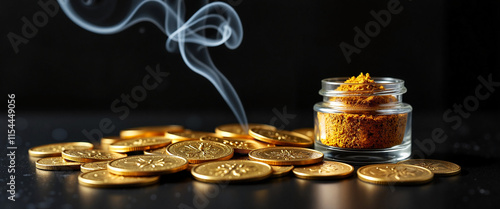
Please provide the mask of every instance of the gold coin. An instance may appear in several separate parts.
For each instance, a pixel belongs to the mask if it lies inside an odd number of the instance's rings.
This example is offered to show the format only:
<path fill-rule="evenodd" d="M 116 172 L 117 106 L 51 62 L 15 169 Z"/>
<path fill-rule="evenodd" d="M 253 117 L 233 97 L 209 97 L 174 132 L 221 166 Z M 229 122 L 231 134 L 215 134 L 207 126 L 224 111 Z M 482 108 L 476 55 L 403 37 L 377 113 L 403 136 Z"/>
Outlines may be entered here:
<path fill-rule="evenodd" d="M 445 176 L 449 176 L 458 174 L 461 170 L 460 166 L 454 163 L 440 160 L 426 159 L 411 159 L 407 160 L 398 162 L 398 164 L 407 164 L 419 166 L 426 168 L 430 170 L 436 175 Z"/>
<path fill-rule="evenodd" d="M 297 133 L 302 134 L 309 137 L 312 141 L 313 140 L 315 139 L 315 135 L 314 128 L 302 128 L 298 129 L 292 130 L 292 132 L 296 132 Z"/>
<path fill-rule="evenodd" d="M 143 177 L 132 177 L 116 175 L 110 173 L 106 170 L 97 170 L 80 174 L 78 178 L 80 184 L 85 186 L 94 187 L 108 188 L 119 187 L 134 187 L 150 185 L 155 183 L 159 181 L 159 176 Z"/>
<path fill-rule="evenodd" d="M 420 184 L 430 182 L 433 178 L 433 174 L 430 170 L 423 167 L 413 165 L 403 164 L 375 164 L 371 165 L 364 166 L 358 169 L 357 174 L 360 180 L 371 183 L 380 184 L 393 184 L 397 185 L 402 184 Z"/>
<path fill-rule="evenodd" d="M 192 169 L 191 172 L 195 179 L 200 181 L 212 183 L 221 182 L 241 182 L 256 181 L 264 179 L 268 177 L 272 174 L 272 168 L 268 164 L 253 161 L 243 160 L 229 160 L 227 161 L 217 161 L 204 163 L 197 166 Z"/>
<path fill-rule="evenodd" d="M 313 142 L 310 138 L 304 135 L 298 133 L 281 130 L 274 131 L 265 129 L 252 128 L 249 132 L 250 136 L 251 136 L 260 141 L 273 144 L 280 145 L 289 146 L 308 147 L 312 147 Z"/>
<path fill-rule="evenodd" d="M 86 142 L 68 142 L 64 143 L 58 143 L 43 145 L 35 147 L 29 149 L 29 155 L 32 157 L 44 157 L 57 156 L 61 156 L 61 152 L 64 150 L 73 149 L 92 149 L 93 147 L 94 146 L 90 143 Z"/>
<path fill-rule="evenodd" d="M 100 150 L 64 150 L 62 153 L 62 157 L 67 160 L 79 162 L 89 162 L 102 161 L 106 161 L 125 157 L 127 156 L 126 154 L 122 154 L 109 152 Z"/>
<path fill-rule="evenodd" d="M 137 156 L 131 156 L 119 159 L 114 160 L 108 163 L 108 171 L 113 174 L 127 176 L 153 176 L 174 173 L 181 171 L 186 169 L 188 165 L 188 161 L 182 157 L 174 156 L 148 155 L 139 155 Z"/>
<path fill-rule="evenodd" d="M 101 149 L 106 150 L 110 149 L 109 148 L 109 145 L 115 142 L 123 140 L 124 139 L 122 139 L 118 136 L 108 136 L 101 138 Z"/>
<path fill-rule="evenodd" d="M 187 131 L 174 133 L 167 133 L 166 132 L 165 137 L 171 139 L 173 144 L 181 141 L 198 140 L 202 137 L 205 136 L 218 136 L 214 134 L 216 133 L 205 132 L 195 131 L 189 131 L 191 130 Z"/>
<path fill-rule="evenodd" d="M 354 167 L 348 164 L 343 163 L 339 162 L 328 161 L 324 161 L 321 163 L 307 166 L 303 167 L 297 167 L 293 169 L 293 172 L 297 177 L 305 179 L 335 179 L 344 178 L 349 176 L 353 174 Z"/>
<path fill-rule="evenodd" d="M 95 162 L 92 162 L 81 164 L 80 168 L 81 172 L 88 172 L 98 170 L 107 169 L 107 164 L 111 161 L 99 161 Z"/>
<path fill-rule="evenodd" d="M 128 129 L 120 131 L 120 137 L 124 139 L 128 139 L 140 137 L 149 137 L 160 136 L 164 136 L 166 132 L 180 132 L 184 131 L 184 130 L 183 126 L 177 125 L 167 125 L 163 126 L 157 126 L 137 127 Z"/>
<path fill-rule="evenodd" d="M 109 150 L 112 152 L 117 152 L 121 153 L 137 151 L 141 151 L 145 150 L 154 149 L 167 146 L 171 143 L 171 139 L 170 139 L 163 137 L 140 137 L 140 138 L 121 140 L 109 145 Z"/>
<path fill-rule="evenodd" d="M 49 157 L 45 158 L 42 158 L 36 161 L 36 168 L 44 170 L 79 170 L 80 168 L 81 163 L 77 162 L 72 162 L 64 160 L 62 157 Z"/>
<path fill-rule="evenodd" d="M 144 153 L 146 155 L 168 155 L 168 153 L 166 151 L 166 147 L 163 147 L 161 148 L 149 150 L 145 150 Z"/>
<path fill-rule="evenodd" d="M 248 130 L 244 130 L 244 128 L 239 124 L 227 124 L 216 127 L 215 132 L 218 135 L 224 137 L 239 137 L 250 138 L 252 137 L 248 134 Z M 271 130 L 276 130 L 276 127 L 270 125 L 262 124 L 248 124 L 248 129 L 255 128 L 259 128 Z"/>
<path fill-rule="evenodd" d="M 283 166 L 274 166 L 273 164 L 272 169 L 272 177 L 279 177 L 287 175 L 289 173 L 294 169 L 294 167 L 293 165 Z"/>
<path fill-rule="evenodd" d="M 324 155 L 320 152 L 312 149 L 295 147 L 272 147 L 259 149 L 254 150 L 249 153 L 249 159 L 262 162 L 272 165 L 306 165 L 318 163 L 322 161 Z"/>
<path fill-rule="evenodd" d="M 260 142 L 253 139 L 237 138 L 222 138 L 210 136 L 204 136 L 199 139 L 202 141 L 213 141 L 222 143 L 231 146 L 234 150 L 234 152 L 242 154 L 248 154 L 251 150 L 269 147 L 275 147 L 275 145 Z"/>
<path fill-rule="evenodd" d="M 208 161 L 219 160 L 227 160 L 232 157 L 234 152 L 232 147 L 218 142 L 208 141 L 184 141 L 176 143 L 169 145 L 166 149 L 168 154 L 183 157 L 187 159 L 191 163 L 200 163 Z"/>

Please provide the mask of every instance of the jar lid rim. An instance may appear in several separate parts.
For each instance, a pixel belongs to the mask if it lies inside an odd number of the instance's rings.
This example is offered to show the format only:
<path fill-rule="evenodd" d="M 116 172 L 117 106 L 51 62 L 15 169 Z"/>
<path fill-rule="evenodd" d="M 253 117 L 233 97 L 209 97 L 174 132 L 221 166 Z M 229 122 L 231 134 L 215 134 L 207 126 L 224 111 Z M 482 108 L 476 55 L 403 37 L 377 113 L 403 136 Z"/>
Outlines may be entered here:
<path fill-rule="evenodd" d="M 375 84 L 404 84 L 404 80 L 396 78 L 388 77 L 372 77 L 371 79 L 375 81 Z M 353 83 L 346 83 L 344 82 L 350 78 L 351 77 L 332 77 L 330 78 L 326 78 L 322 80 L 322 83 L 333 84 L 331 85 L 340 84 L 359 85 L 365 85 L 367 84 Z"/>

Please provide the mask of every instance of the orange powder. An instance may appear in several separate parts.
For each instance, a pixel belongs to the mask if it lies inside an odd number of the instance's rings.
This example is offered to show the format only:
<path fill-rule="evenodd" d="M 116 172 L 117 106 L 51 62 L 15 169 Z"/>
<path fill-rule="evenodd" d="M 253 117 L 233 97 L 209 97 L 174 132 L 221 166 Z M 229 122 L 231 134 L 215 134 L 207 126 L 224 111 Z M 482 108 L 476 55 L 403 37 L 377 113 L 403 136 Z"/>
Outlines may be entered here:
<path fill-rule="evenodd" d="M 320 129 L 320 139 L 323 144 L 343 148 L 367 149 L 372 148 L 386 148 L 401 144 L 404 136 L 407 120 L 407 113 L 402 114 L 382 115 L 374 111 L 386 108 L 390 108 L 392 103 L 398 101 L 393 95 L 373 95 L 384 90 L 384 86 L 373 81 L 368 73 L 364 76 L 362 72 L 358 77 L 353 77 L 345 81 L 346 84 L 338 87 L 335 91 L 345 91 L 344 97 L 332 97 L 328 99 L 342 107 L 341 113 L 328 113 L 318 112 L 317 117 Z M 348 95 L 353 93 L 353 97 Z"/>

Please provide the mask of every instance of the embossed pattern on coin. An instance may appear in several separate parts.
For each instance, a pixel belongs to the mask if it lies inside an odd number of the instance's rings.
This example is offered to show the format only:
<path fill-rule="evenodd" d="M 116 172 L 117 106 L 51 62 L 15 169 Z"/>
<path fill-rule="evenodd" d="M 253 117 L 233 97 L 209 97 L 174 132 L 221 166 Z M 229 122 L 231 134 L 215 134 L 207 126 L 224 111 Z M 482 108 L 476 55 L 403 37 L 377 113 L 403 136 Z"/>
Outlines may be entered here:
<path fill-rule="evenodd" d="M 80 168 L 81 163 L 76 162 L 72 162 L 64 160 L 62 157 L 48 157 L 46 158 L 42 158 L 36 161 L 36 167 L 37 169 L 48 170 L 79 170 Z"/>
<path fill-rule="evenodd" d="M 108 171 L 113 174 L 128 176 L 151 176 L 160 175 L 178 172 L 186 169 L 188 165 L 188 161 L 182 157 L 174 156 L 148 155 L 140 155 L 136 156 L 131 156 L 115 160 L 108 163 Z"/>
<path fill-rule="evenodd" d="M 150 149 L 154 149 L 167 146 L 171 143 L 171 139 L 170 139 L 163 137 L 142 137 L 140 138 L 130 139 L 118 141 L 110 145 L 109 146 L 109 150 L 113 152 L 125 153 L 126 152 L 141 151 Z"/>
<path fill-rule="evenodd" d="M 69 142 L 65 143 L 58 143 L 43 145 L 35 147 L 29 149 L 29 155 L 32 157 L 44 157 L 57 156 L 61 156 L 61 152 L 65 150 L 76 149 L 92 149 L 93 147 L 94 146 L 90 143 L 86 142 Z"/>
<path fill-rule="evenodd" d="M 280 145 L 289 146 L 308 147 L 312 147 L 313 142 L 310 138 L 304 135 L 298 133 L 281 130 L 274 131 L 265 129 L 253 128 L 249 131 L 249 135 L 260 141 L 273 144 Z"/>
<path fill-rule="evenodd" d="M 230 160 L 228 161 L 217 161 L 204 163 L 197 166 L 192 169 L 191 172 L 195 179 L 199 180 L 199 181 L 215 183 L 216 182 L 240 182 L 255 181 L 264 179 L 270 176 L 272 172 L 272 168 L 268 165 L 263 163 L 253 161 L 243 160 Z"/>
<path fill-rule="evenodd" d="M 111 174 L 106 170 L 96 170 L 98 171 L 93 171 L 80 174 L 78 178 L 80 184 L 85 186 L 107 188 L 133 187 L 150 185 L 155 183 L 159 181 L 159 176 L 145 177 L 133 177 L 123 176 Z"/>
<path fill-rule="evenodd" d="M 449 176 L 458 174 L 461 170 L 460 166 L 454 163 L 446 161 L 430 159 L 411 159 L 407 160 L 398 162 L 398 164 L 407 164 L 419 166 L 426 168 L 430 170 L 436 175 L 445 176 Z"/>
<path fill-rule="evenodd" d="M 124 139 L 128 139 L 142 137 L 147 137 L 164 136 L 166 132 L 170 132 L 171 133 L 176 132 L 180 132 L 184 131 L 184 127 L 179 125 L 167 125 L 163 126 L 155 126 L 139 127 L 131 128 L 124 130 L 120 131 L 120 137 Z"/>
<path fill-rule="evenodd" d="M 353 174 L 354 167 L 348 164 L 338 162 L 328 161 L 324 161 L 321 163 L 303 167 L 298 167 L 293 169 L 293 172 L 297 177 L 307 179 L 335 179 L 344 178 L 349 176 Z"/>
<path fill-rule="evenodd" d="M 434 175 L 431 171 L 425 168 L 419 166 L 403 164 L 374 164 L 370 165 L 364 166 L 358 169 L 357 174 L 359 179 L 366 182 L 378 184 L 419 184 L 426 183 L 432 180 Z"/>
<path fill-rule="evenodd" d="M 62 157 L 67 160 L 79 162 L 90 162 L 101 161 L 105 161 L 126 157 L 127 155 L 125 154 L 113 153 L 105 151 L 99 150 L 64 150 L 62 153 Z"/>
<path fill-rule="evenodd" d="M 254 150 L 249 153 L 249 159 L 262 162 L 272 165 L 306 165 L 318 163 L 322 161 L 324 156 L 321 152 L 314 150 L 306 148 L 292 147 L 271 147 L 269 148 L 265 148 Z"/>
<path fill-rule="evenodd" d="M 239 124 L 227 124 L 216 127 L 215 132 L 218 135 L 224 137 L 237 137 L 252 138 L 248 133 L 248 131 L 245 131 L 241 125 Z M 254 124 L 250 123 L 249 125 L 248 123 L 248 129 L 254 128 L 258 128 L 272 130 L 276 130 L 276 127 L 270 125 L 262 124 Z"/>
<path fill-rule="evenodd" d="M 146 155 L 168 155 L 168 153 L 166 151 L 166 147 L 163 147 L 161 148 L 149 150 L 145 150 L 144 153 Z"/>
<path fill-rule="evenodd" d="M 250 152 L 251 150 L 269 147 L 275 147 L 275 145 L 260 142 L 252 139 L 236 138 L 222 138 L 210 136 L 204 136 L 199 139 L 202 141 L 213 141 L 222 143 L 228 145 L 232 147 L 236 153 L 246 154 Z"/>
<path fill-rule="evenodd" d="M 80 168 L 81 172 L 88 172 L 98 170 L 107 169 L 107 164 L 111 161 L 96 161 L 98 162 L 93 162 L 81 164 Z"/>
<path fill-rule="evenodd" d="M 183 142 L 174 143 L 170 145 L 166 148 L 168 154 L 183 157 L 187 159 L 191 163 L 200 163 L 208 161 L 217 160 L 227 160 L 232 157 L 234 152 L 232 147 L 218 142 L 208 141 L 181 141 Z"/>

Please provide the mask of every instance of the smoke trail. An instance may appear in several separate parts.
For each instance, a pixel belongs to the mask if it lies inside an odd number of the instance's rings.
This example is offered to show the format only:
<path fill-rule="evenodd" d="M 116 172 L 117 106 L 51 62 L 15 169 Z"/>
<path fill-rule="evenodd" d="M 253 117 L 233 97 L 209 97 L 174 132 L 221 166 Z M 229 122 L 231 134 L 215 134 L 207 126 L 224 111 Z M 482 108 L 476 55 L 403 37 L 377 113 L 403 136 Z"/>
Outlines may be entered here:
<path fill-rule="evenodd" d="M 111 34 L 119 32 L 138 22 L 145 21 L 151 22 L 157 26 L 167 35 L 166 48 L 169 52 L 179 52 L 187 66 L 192 70 L 208 79 L 217 89 L 231 109 L 241 125 L 247 129 L 247 118 L 239 97 L 229 81 L 215 66 L 210 57 L 207 47 L 212 47 L 224 44 L 231 49 L 237 48 L 242 41 L 243 31 L 241 22 L 238 15 L 232 7 L 225 3 L 219 2 L 208 3 L 208 1 L 204 1 L 204 6 L 200 9 L 185 22 L 185 8 L 183 0 L 77 0 L 73 1 L 67 0 L 58 0 L 62 9 L 71 20 L 81 27 L 92 32 L 100 34 Z M 207 37 L 205 31 L 215 31 L 216 35 Z"/>

